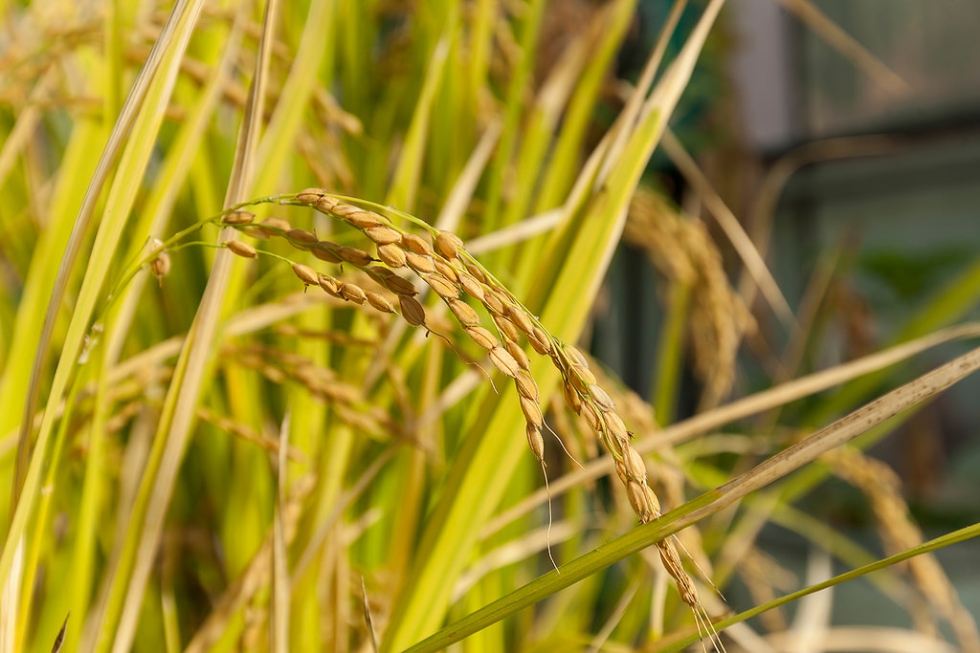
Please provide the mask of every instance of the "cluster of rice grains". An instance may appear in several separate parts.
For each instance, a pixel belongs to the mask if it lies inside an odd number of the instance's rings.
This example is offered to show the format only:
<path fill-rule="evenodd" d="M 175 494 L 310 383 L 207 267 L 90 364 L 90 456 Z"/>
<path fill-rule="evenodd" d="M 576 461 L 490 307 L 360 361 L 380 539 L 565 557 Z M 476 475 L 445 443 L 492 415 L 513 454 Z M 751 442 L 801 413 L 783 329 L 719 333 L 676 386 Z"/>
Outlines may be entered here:
<path fill-rule="evenodd" d="M 225 215 L 222 222 L 256 238 L 280 237 L 324 262 L 349 265 L 361 270 L 379 286 L 374 291 L 321 273 L 304 264 L 292 262 L 293 273 L 308 287 L 317 286 L 332 296 L 387 313 L 398 313 L 412 326 L 428 328 L 426 310 L 418 300 L 416 286 L 403 275 L 415 274 L 444 302 L 469 338 L 485 351 L 493 366 L 514 381 L 526 423 L 526 437 L 532 452 L 544 468 L 543 416 L 536 382 L 530 373 L 530 362 L 520 342 L 522 335 L 537 354 L 548 356 L 562 375 L 565 400 L 572 411 L 583 417 L 614 458 L 618 477 L 625 487 L 630 504 L 642 524 L 661 516 L 660 502 L 648 484 L 643 458 L 630 444 L 631 436 L 610 397 L 597 383 L 585 357 L 577 349 L 554 338 L 520 302 L 473 258 L 456 235 L 418 223 L 432 234 L 431 240 L 403 231 L 382 214 L 343 202 L 319 189 L 309 188 L 296 194 L 275 197 L 279 203 L 309 206 L 360 231 L 374 244 L 374 252 L 321 240 L 313 233 L 292 227 L 287 221 L 272 217 L 255 224 L 253 214 L 239 210 Z M 714 634 L 693 581 L 683 567 L 672 537 L 657 543 L 663 565 L 675 581 L 682 600 L 693 609 L 699 626 Z M 224 245 L 240 257 L 255 258 L 259 253 L 246 242 L 230 241 Z M 484 307 L 493 324 L 493 331 L 482 323 L 480 316 L 463 296 L 468 296 Z"/>

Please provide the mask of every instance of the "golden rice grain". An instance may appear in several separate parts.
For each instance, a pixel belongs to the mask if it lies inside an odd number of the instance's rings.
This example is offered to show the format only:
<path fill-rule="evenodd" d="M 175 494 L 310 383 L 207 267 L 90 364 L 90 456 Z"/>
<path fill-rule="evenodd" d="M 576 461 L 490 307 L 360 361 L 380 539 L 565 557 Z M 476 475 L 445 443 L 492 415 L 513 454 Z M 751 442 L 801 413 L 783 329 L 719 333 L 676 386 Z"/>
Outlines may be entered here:
<path fill-rule="evenodd" d="M 402 234 L 395 230 L 380 224 L 379 225 L 365 228 L 365 234 L 374 242 L 379 245 L 385 245 L 399 243 L 402 238 Z"/>
<path fill-rule="evenodd" d="M 333 252 L 340 246 L 328 241 L 319 241 L 311 246 L 309 250 L 316 258 L 330 263 L 339 264 L 343 260 Z"/>
<path fill-rule="evenodd" d="M 336 215 L 340 217 L 345 218 L 349 215 L 362 210 L 354 206 L 347 204 L 340 203 L 338 202 L 334 208 L 332 212 Z"/>
<path fill-rule="evenodd" d="M 268 365 L 262 368 L 261 373 L 270 381 L 276 384 L 281 384 L 285 382 L 286 376 L 284 372 L 278 368 L 271 365 Z"/>
<path fill-rule="evenodd" d="M 433 258 L 433 263 L 438 273 L 454 283 L 459 283 L 459 276 L 455 269 L 449 264 L 438 258 Z"/>
<path fill-rule="evenodd" d="M 624 487 L 628 484 L 629 479 L 627 475 L 625 466 L 620 460 L 616 460 L 614 464 L 617 475 Z"/>
<path fill-rule="evenodd" d="M 344 216 L 345 221 L 356 227 L 367 230 L 383 225 L 384 221 L 380 215 L 369 211 L 359 210 L 349 213 Z M 402 237 L 398 233 L 398 240 L 390 242 L 398 242 Z"/>
<path fill-rule="evenodd" d="M 488 310 L 497 315 L 504 315 L 506 312 L 506 306 L 496 293 L 488 290 L 485 294 L 483 301 Z"/>
<path fill-rule="evenodd" d="M 621 418 L 614 412 L 607 412 L 602 415 L 606 432 L 617 439 L 628 440 L 630 435 Z"/>
<path fill-rule="evenodd" d="M 387 265 L 396 269 L 402 267 L 406 264 L 406 256 L 404 250 L 396 244 L 391 243 L 377 246 L 378 258 Z"/>
<path fill-rule="evenodd" d="M 475 310 L 467 303 L 458 299 L 449 299 L 447 303 L 450 309 L 456 317 L 459 322 L 465 326 L 479 324 L 479 316 Z"/>
<path fill-rule="evenodd" d="M 403 318 L 410 324 L 414 326 L 425 326 L 425 314 L 424 309 L 420 303 L 413 297 L 406 295 L 399 295 L 399 302 Z"/>
<path fill-rule="evenodd" d="M 317 272 L 311 268 L 305 265 L 297 263 L 292 263 L 292 268 L 297 277 L 307 286 L 314 285 L 319 285 L 319 281 Z"/>
<path fill-rule="evenodd" d="M 296 194 L 296 201 L 306 204 L 314 204 L 325 195 L 326 191 L 320 188 L 306 188 Z"/>
<path fill-rule="evenodd" d="M 628 480 L 626 485 L 627 495 L 632 508 L 635 514 L 645 523 L 655 518 L 653 508 L 648 502 L 648 497 L 642 484 L 632 480 Z"/>
<path fill-rule="evenodd" d="M 525 370 L 530 370 L 530 362 L 522 347 L 518 344 L 516 340 L 510 340 L 503 342 L 506 348 L 517 361 L 521 368 Z"/>
<path fill-rule="evenodd" d="M 329 276 L 320 274 L 318 277 L 318 283 L 323 290 L 334 297 L 340 297 L 339 290 L 340 284 L 337 279 Z"/>
<path fill-rule="evenodd" d="M 340 258 L 347 262 L 359 267 L 367 266 L 375 259 L 363 250 L 357 248 L 344 246 L 339 248 L 336 253 Z"/>
<path fill-rule="evenodd" d="M 506 375 L 515 378 L 520 370 L 520 368 L 515 359 L 503 348 L 499 346 L 495 346 L 488 351 L 489 358 L 496 368 Z"/>
<path fill-rule="evenodd" d="M 162 251 L 149 263 L 151 271 L 157 279 L 158 283 L 162 285 L 162 278 L 168 274 L 172 266 L 171 259 L 169 255 L 166 251 Z"/>
<path fill-rule="evenodd" d="M 339 202 L 337 199 L 330 197 L 320 197 L 315 202 L 315 208 L 322 213 L 330 213 L 338 206 Z"/>
<path fill-rule="evenodd" d="M 544 459 L 544 440 L 540 428 L 532 424 L 528 423 L 526 426 L 526 434 L 529 447 L 537 459 L 542 463 Z"/>
<path fill-rule="evenodd" d="M 469 295 L 482 302 L 485 297 L 485 290 L 483 285 L 476 279 L 472 276 L 466 273 L 462 273 L 458 275 L 460 283 L 464 289 Z"/>
<path fill-rule="evenodd" d="M 414 270 L 421 274 L 427 274 L 434 273 L 436 269 L 431 258 L 427 255 L 417 253 L 413 251 L 407 251 L 405 255 L 407 264 Z"/>
<path fill-rule="evenodd" d="M 524 309 L 517 305 L 511 305 L 507 307 L 506 315 L 524 334 L 529 334 L 533 332 L 534 326 L 528 314 Z"/>
<path fill-rule="evenodd" d="M 246 258 L 257 258 L 258 254 L 256 249 L 250 244 L 240 241 L 228 241 L 223 244 L 236 255 Z"/>
<path fill-rule="evenodd" d="M 310 247 L 318 242 L 316 235 L 308 231 L 301 229 L 295 228 L 287 231 L 286 235 L 290 244 L 297 249 L 306 250 L 310 249 Z"/>
<path fill-rule="evenodd" d="M 522 411 L 528 424 L 531 424 L 540 429 L 543 423 L 543 417 L 539 405 L 535 400 L 522 396 L 520 396 L 520 402 Z"/>
<path fill-rule="evenodd" d="M 456 299 L 459 295 L 459 289 L 452 283 L 443 277 L 436 274 L 429 274 L 423 278 L 436 294 L 445 299 Z"/>
<path fill-rule="evenodd" d="M 527 334 L 528 340 L 532 347 L 538 353 L 542 355 L 549 355 L 552 351 L 552 347 L 550 339 L 545 331 L 539 327 L 536 326 L 531 333 Z"/>
<path fill-rule="evenodd" d="M 584 375 L 589 373 L 589 371 L 577 366 L 572 365 L 569 370 L 567 380 L 580 394 L 587 395 L 594 379 L 591 379 Z"/>
<path fill-rule="evenodd" d="M 255 214 L 248 211 L 240 210 L 236 210 L 225 215 L 222 220 L 224 224 L 231 225 L 240 225 L 252 223 L 256 217 Z"/>
<path fill-rule="evenodd" d="M 289 222 L 283 219 L 274 217 L 270 217 L 263 220 L 259 224 L 259 231 L 267 237 L 271 237 L 284 234 L 290 230 L 291 226 Z"/>
<path fill-rule="evenodd" d="M 388 298 L 379 293 L 368 291 L 366 294 L 367 299 L 371 306 L 380 311 L 393 314 L 396 313 L 394 306 Z"/>
<path fill-rule="evenodd" d="M 484 284 L 487 284 L 487 278 L 479 264 L 464 259 L 463 262 L 466 269 L 476 280 Z"/>
<path fill-rule="evenodd" d="M 390 290 L 401 296 L 412 296 L 418 293 L 417 291 L 412 283 L 402 277 L 392 274 L 392 275 L 384 279 L 383 284 Z"/>
<path fill-rule="evenodd" d="M 595 407 L 589 404 L 582 404 L 581 415 L 586 421 L 591 429 L 597 433 L 601 432 L 602 422 L 601 417 Z"/>
<path fill-rule="evenodd" d="M 519 338 L 520 334 L 515 325 L 510 320 L 505 317 L 494 315 L 491 317 L 497 327 L 507 340 L 516 342 Z"/>
<path fill-rule="evenodd" d="M 604 389 L 603 389 L 598 385 L 594 384 L 589 386 L 587 394 L 589 394 L 595 402 L 598 407 L 604 412 L 615 410 L 615 404 L 613 400 Z"/>
<path fill-rule="evenodd" d="M 521 372 L 515 376 L 515 384 L 520 395 L 532 400 L 537 401 L 539 397 L 538 387 L 533 378 L 527 371 L 521 369 Z"/>
<path fill-rule="evenodd" d="M 419 236 L 412 234 L 403 234 L 402 241 L 407 248 L 413 253 L 426 256 L 430 256 L 434 253 L 428 242 Z"/>
<path fill-rule="evenodd" d="M 464 330 L 476 344 L 485 349 L 490 350 L 498 346 L 496 338 L 489 330 L 481 326 L 466 326 Z"/>
<path fill-rule="evenodd" d="M 569 384 L 563 384 L 562 387 L 566 403 L 573 412 L 577 414 L 581 414 L 583 405 L 580 397 L 576 391 Z"/>
<path fill-rule="evenodd" d="M 623 446 L 622 456 L 623 454 L 623 464 L 629 477 L 637 481 L 645 482 L 646 476 L 646 468 L 640 454 L 627 442 Z"/>
<path fill-rule="evenodd" d="M 364 290 L 355 284 L 347 283 L 340 284 L 339 290 L 340 296 L 344 299 L 360 305 L 364 303 L 367 298 Z"/>
<path fill-rule="evenodd" d="M 564 344 L 563 350 L 567 357 L 571 360 L 573 365 L 577 365 L 588 369 L 589 365 L 587 360 L 581 352 L 575 347 L 569 344 Z"/>
<path fill-rule="evenodd" d="M 459 237 L 452 233 L 447 231 L 440 231 L 435 240 L 436 249 L 440 255 L 449 260 L 457 258 L 459 249 L 464 245 Z"/>

